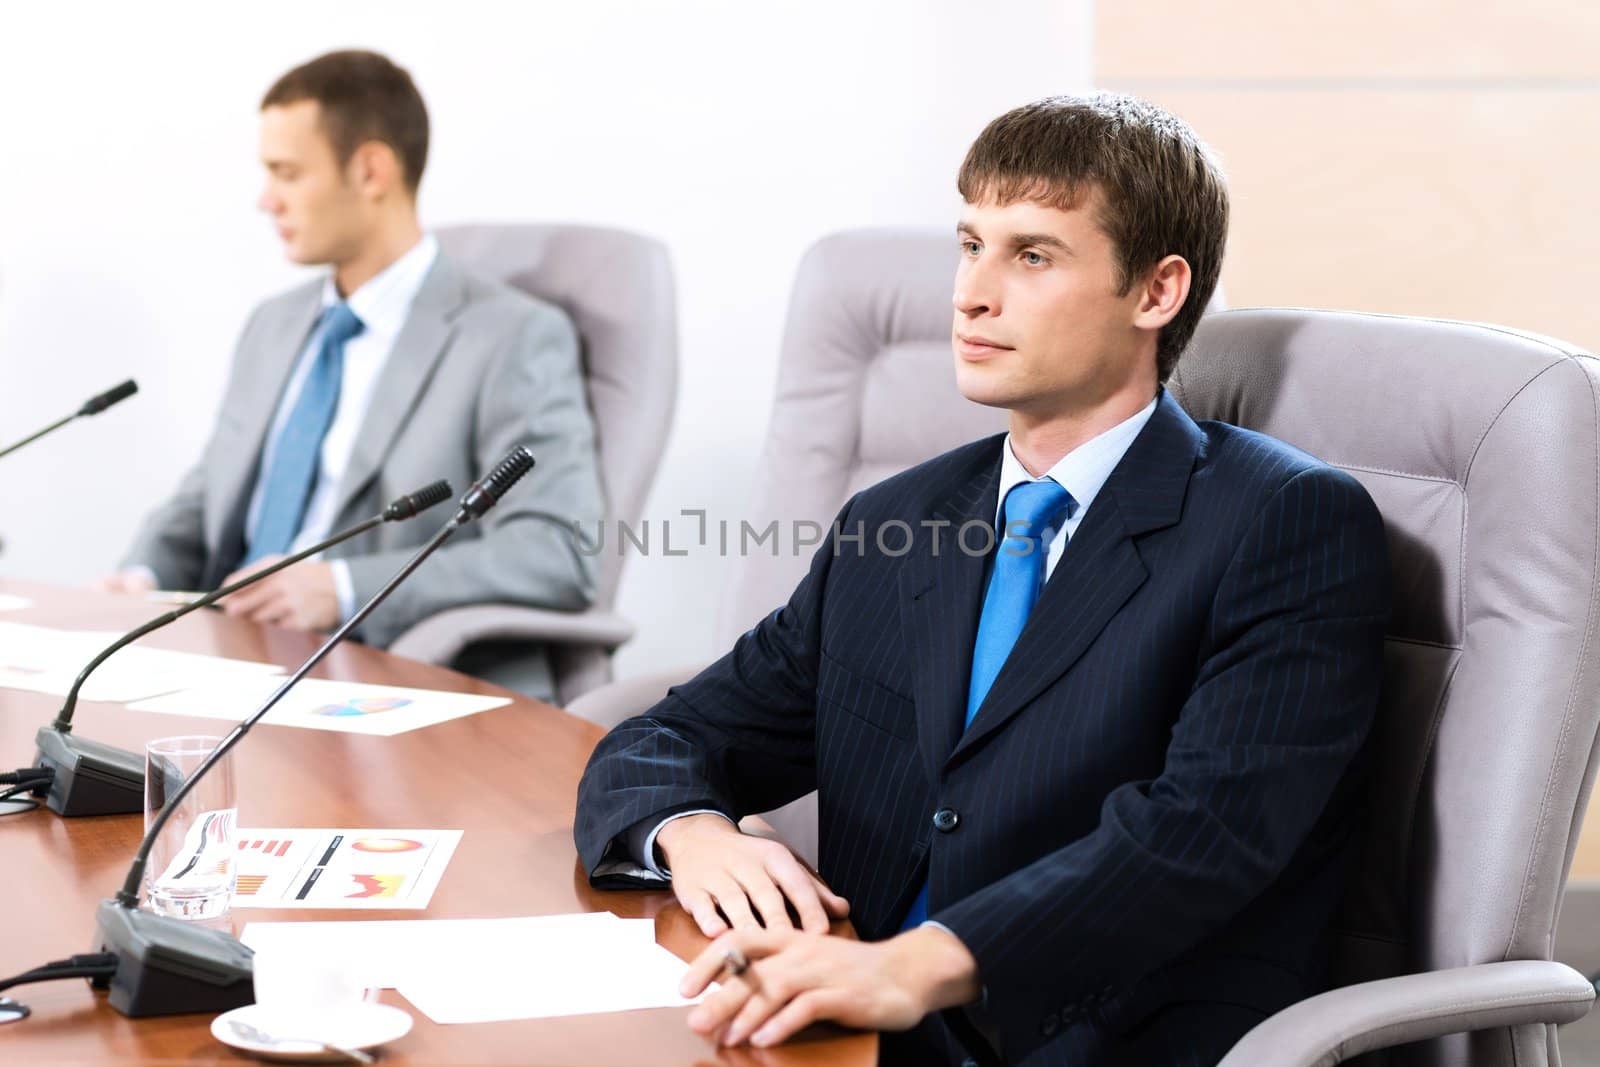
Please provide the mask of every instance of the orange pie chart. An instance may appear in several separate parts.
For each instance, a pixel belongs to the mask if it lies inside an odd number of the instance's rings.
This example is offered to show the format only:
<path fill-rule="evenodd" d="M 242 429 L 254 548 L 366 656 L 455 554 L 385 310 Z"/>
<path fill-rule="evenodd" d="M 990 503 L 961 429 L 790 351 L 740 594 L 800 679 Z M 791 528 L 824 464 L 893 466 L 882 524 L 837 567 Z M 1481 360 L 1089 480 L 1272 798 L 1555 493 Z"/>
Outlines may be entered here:
<path fill-rule="evenodd" d="M 422 848 L 422 842 L 411 839 L 399 838 L 366 838 L 355 841 L 351 846 L 354 850 L 372 853 L 396 853 L 412 851 Z"/>

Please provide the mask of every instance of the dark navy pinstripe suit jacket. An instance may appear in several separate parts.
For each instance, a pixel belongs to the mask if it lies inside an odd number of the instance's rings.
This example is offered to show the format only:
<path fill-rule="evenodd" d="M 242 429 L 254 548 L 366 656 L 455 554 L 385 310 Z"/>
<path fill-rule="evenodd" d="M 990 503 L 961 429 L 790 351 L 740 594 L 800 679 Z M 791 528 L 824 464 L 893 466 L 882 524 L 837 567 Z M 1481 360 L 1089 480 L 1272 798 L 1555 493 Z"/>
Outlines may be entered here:
<path fill-rule="evenodd" d="M 864 524 L 864 542 L 825 543 L 793 596 L 709 669 L 603 739 L 581 782 L 575 839 L 589 872 L 641 821 L 701 806 L 739 817 L 820 790 L 820 874 L 853 904 L 851 918 L 866 939 L 892 936 L 925 878 L 931 915 L 965 942 L 981 966 L 986 1016 L 1008 1063 L 1059 1064 L 1212 1064 L 1253 1024 L 1324 985 L 1334 916 L 1359 821 L 1356 765 L 1378 703 L 1389 570 L 1381 516 L 1356 480 L 1276 440 L 1220 423 L 1195 423 L 1167 393 L 1086 514 L 971 727 L 963 729 L 969 669 L 989 561 L 961 551 L 953 535 L 969 519 L 994 524 L 1002 436 L 964 446 L 865 490 L 847 503 L 837 522 L 847 536 Z M 923 1024 L 933 1037 L 971 1036 L 959 1017 Z"/>

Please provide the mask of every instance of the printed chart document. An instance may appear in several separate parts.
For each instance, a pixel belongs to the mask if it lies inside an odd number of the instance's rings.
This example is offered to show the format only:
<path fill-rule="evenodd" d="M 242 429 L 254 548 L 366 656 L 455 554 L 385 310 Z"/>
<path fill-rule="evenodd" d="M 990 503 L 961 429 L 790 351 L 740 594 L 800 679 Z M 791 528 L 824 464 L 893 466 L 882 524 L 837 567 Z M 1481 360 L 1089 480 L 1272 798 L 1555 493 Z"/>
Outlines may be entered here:
<path fill-rule="evenodd" d="M 282 674 L 281 666 L 135 645 L 120 650 L 98 668 L 80 692 L 81 699 L 92 701 L 129 702 L 196 686 L 232 686 Z M 12 622 L 0 622 L 0 686 L 65 696 L 83 667 L 121 634 L 109 631 L 72 631 Z"/>
<path fill-rule="evenodd" d="M 236 907 L 343 909 L 425 909 L 462 835 L 460 830 L 374 829 L 237 829 L 234 834 L 237 865 L 236 886 L 232 904 Z"/>
<path fill-rule="evenodd" d="M 604 912 L 500 919 L 283 923 L 249 923 L 241 940 L 257 952 L 305 956 L 307 960 L 337 961 L 366 984 L 394 988 L 437 1024 L 499 1021 L 684 1006 L 698 1001 L 680 997 L 676 991 L 689 965 L 655 943 L 653 919 L 625 920 Z"/>
<path fill-rule="evenodd" d="M 318 679 L 304 679 L 262 719 L 265 724 L 381 736 L 392 736 L 470 715 L 510 703 L 508 698 Z M 276 679 L 240 679 L 221 685 L 201 687 L 131 704 L 130 710 L 240 721 L 256 709 L 277 687 Z"/>

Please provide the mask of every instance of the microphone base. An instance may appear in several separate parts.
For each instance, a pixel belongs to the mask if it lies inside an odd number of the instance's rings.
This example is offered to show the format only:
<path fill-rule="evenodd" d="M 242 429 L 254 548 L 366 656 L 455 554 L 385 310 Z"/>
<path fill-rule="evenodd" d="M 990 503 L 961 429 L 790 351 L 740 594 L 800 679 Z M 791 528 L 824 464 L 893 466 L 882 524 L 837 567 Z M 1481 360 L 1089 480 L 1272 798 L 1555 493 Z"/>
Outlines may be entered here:
<path fill-rule="evenodd" d="M 37 733 L 35 765 L 52 770 L 53 776 L 44 802 L 50 810 L 64 817 L 142 813 L 144 800 L 144 760 L 142 755 L 43 726 Z"/>
<path fill-rule="evenodd" d="M 194 923 L 124 906 L 114 899 L 101 902 L 97 911 L 97 938 L 99 950 L 117 956 L 117 970 L 110 978 L 93 980 L 94 987 L 109 990 L 109 1006 L 131 1018 L 204 1012 L 217 1013 L 254 1003 L 252 951 L 229 934 Z"/>

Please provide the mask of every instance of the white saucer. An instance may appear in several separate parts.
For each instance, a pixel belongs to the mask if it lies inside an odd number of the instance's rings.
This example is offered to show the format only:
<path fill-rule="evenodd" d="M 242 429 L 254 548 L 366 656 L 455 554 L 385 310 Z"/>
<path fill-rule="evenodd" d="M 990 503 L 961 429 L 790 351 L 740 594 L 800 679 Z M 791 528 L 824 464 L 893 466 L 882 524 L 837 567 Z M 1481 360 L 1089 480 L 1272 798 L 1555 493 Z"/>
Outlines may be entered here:
<path fill-rule="evenodd" d="M 315 1040 L 324 1040 L 342 1047 L 366 1051 L 398 1039 L 410 1031 L 414 1021 L 409 1013 L 395 1006 L 362 1002 L 342 1011 L 336 1020 L 311 1026 L 294 1023 L 292 1016 L 255 1005 L 249 1005 L 218 1015 L 211 1024 L 211 1033 L 221 1042 L 262 1059 L 283 1062 L 347 1062 L 349 1058 L 316 1044 Z M 234 1019 L 274 1037 L 314 1040 L 283 1040 L 275 1044 L 262 1044 L 243 1039 L 230 1025 Z"/>

